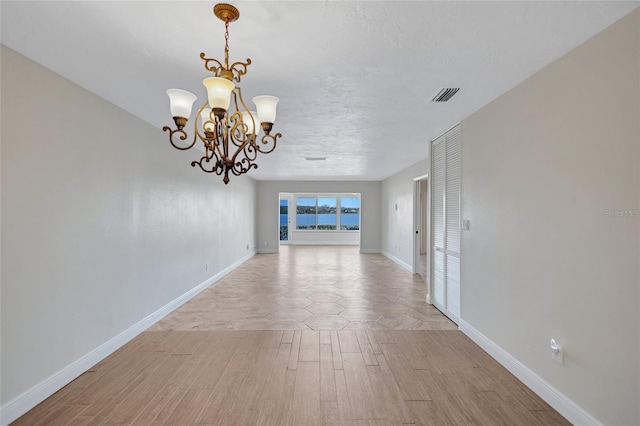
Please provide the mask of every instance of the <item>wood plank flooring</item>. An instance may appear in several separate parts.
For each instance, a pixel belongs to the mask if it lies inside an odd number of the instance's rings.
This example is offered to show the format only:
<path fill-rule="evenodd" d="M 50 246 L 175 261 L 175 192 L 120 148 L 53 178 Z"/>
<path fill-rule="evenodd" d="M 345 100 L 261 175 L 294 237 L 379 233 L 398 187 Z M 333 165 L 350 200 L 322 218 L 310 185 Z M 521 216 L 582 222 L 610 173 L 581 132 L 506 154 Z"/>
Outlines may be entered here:
<path fill-rule="evenodd" d="M 536 396 L 459 331 L 381 331 L 375 330 L 322 332 L 309 330 L 291 332 L 264 330 L 260 331 L 185 331 L 145 332 L 15 422 L 14 425 L 81 424 L 130 424 L 293 425 L 565 425 L 569 423 Z"/>
<path fill-rule="evenodd" d="M 17 420 L 14 425 L 95 425 L 102 424 L 165 425 L 198 424 L 227 425 L 565 425 L 569 423 L 459 331 L 455 325 L 425 301 L 425 283 L 381 255 L 360 255 L 355 247 L 283 247 L 279 255 L 258 255 L 150 328 Z"/>

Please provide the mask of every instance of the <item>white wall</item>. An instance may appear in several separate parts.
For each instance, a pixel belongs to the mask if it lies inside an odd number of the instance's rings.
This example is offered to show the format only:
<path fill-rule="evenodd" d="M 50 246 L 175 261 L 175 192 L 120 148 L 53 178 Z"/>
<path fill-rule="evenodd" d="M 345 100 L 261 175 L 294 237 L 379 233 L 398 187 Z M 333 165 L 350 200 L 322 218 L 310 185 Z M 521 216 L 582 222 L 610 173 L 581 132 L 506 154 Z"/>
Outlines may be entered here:
<path fill-rule="evenodd" d="M 640 9 L 626 17 L 499 98 L 462 122 L 462 152 L 463 218 L 470 221 L 470 231 L 462 233 L 462 320 L 598 421 L 608 425 L 640 424 L 639 271 L 640 148 L 639 111 L 640 89 Z M 556 337 L 566 350 L 564 366 L 551 361 L 549 339 Z M 631 211 L 631 216 L 615 217 L 618 211 Z"/>
<path fill-rule="evenodd" d="M 328 231 L 324 230 L 320 231 L 300 230 L 290 229 L 289 231 L 290 243 L 296 245 L 360 245 L 360 232 L 356 231 Z"/>
<path fill-rule="evenodd" d="M 361 217 L 360 250 L 364 253 L 376 253 L 380 251 L 380 182 L 348 181 L 257 181 L 258 202 L 257 229 L 257 248 L 259 253 L 276 253 L 279 248 L 279 192 L 295 193 L 361 193 Z"/>
<path fill-rule="evenodd" d="M 189 166 L 197 152 L 180 152 L 170 147 L 166 134 L 83 89 L 3 46 L 2 51 L 2 165 L 2 247 L 1 306 L 2 376 L 2 407 L 34 387 L 217 273 L 250 255 L 255 242 L 256 183 L 253 179 L 234 177 L 226 187 L 218 176 L 207 175 Z"/>
<path fill-rule="evenodd" d="M 414 178 L 425 175 L 428 170 L 428 160 L 423 160 L 400 172 L 382 181 L 381 196 L 382 218 L 381 252 L 407 269 L 412 270 L 414 262 L 414 237 L 415 233 L 414 226 L 414 193 L 415 183 Z M 428 153 L 429 145 L 425 143 L 425 152 Z"/>

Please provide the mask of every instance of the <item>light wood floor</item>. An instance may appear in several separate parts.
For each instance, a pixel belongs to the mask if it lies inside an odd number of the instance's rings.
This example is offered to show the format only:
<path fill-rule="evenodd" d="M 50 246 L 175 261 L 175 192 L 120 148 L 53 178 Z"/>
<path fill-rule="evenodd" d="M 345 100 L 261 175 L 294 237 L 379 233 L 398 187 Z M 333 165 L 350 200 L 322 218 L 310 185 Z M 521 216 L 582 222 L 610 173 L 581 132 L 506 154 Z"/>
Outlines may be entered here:
<path fill-rule="evenodd" d="M 426 284 L 419 275 L 412 274 L 380 254 L 361 255 L 356 246 L 281 246 L 281 253 L 256 256 L 156 324 L 152 329 L 157 331 L 176 330 L 252 330 L 287 329 L 310 330 L 415 329 L 444 330 L 458 327 L 432 306 L 426 304 Z"/>
<path fill-rule="evenodd" d="M 563 425 L 570 424 L 458 330 L 387 330 L 364 324 L 361 329 L 312 330 L 308 328 L 287 330 L 198 330 L 146 331 L 16 421 L 15 425 L 82 424 L 124 424 L 309 425 L 313 424 L 348 425 Z M 374 271 L 390 270 L 403 280 L 399 288 L 403 299 L 420 292 L 409 273 L 402 274 L 386 259 L 375 256 L 376 269 L 362 264 L 361 276 L 352 275 L 362 292 L 385 293 L 381 285 L 367 283 L 367 278 L 377 283 Z M 257 260 L 239 268 L 235 283 L 257 272 L 248 270 L 261 267 L 264 257 L 257 255 Z M 296 249 L 287 251 L 288 260 L 280 267 L 290 268 L 298 252 L 310 257 L 312 252 Z M 311 294 L 327 292 L 313 287 L 321 274 L 309 271 Z M 211 309 L 200 315 L 204 325 Z M 265 278 L 264 285 L 281 288 Z M 317 256 L 323 257 L 323 248 L 316 248 Z M 337 283 L 335 292 L 343 287 Z M 418 302 L 407 298 L 406 303 Z"/>

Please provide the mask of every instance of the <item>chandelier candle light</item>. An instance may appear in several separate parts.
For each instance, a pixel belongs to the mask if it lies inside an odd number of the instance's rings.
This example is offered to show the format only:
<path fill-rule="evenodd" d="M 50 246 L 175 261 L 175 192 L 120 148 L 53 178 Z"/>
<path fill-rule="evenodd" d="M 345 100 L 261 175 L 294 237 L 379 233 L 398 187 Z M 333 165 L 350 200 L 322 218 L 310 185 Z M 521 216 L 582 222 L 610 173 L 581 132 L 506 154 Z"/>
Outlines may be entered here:
<path fill-rule="evenodd" d="M 197 164 L 204 172 L 224 175 L 223 181 L 227 184 L 229 180 L 229 173 L 238 176 L 258 167 L 255 163 L 258 152 L 266 154 L 274 151 L 280 133 L 272 135 L 271 130 L 276 117 L 276 108 L 279 98 L 272 96 L 257 96 L 252 99 L 258 111 L 250 111 L 243 100 L 240 87 L 236 85 L 246 73 L 252 59 L 229 65 L 229 23 L 239 19 L 239 10 L 228 4 L 216 4 L 213 10 L 214 14 L 225 23 L 225 41 L 224 64 L 215 59 L 205 57 L 204 53 L 199 54 L 205 63 L 205 68 L 215 76 L 203 79 L 203 85 L 207 88 L 208 100 L 200 108 L 194 120 L 194 133 L 192 142 L 188 145 L 176 144 L 175 135 L 183 142 L 189 138 L 184 128 L 191 114 L 193 105 L 197 98 L 194 94 L 180 89 L 168 89 L 167 93 L 170 99 L 170 109 L 177 129 L 166 126 L 162 129 L 169 132 L 170 143 L 179 150 L 187 150 L 193 147 L 198 140 L 203 141 L 205 154 L 200 160 L 190 163 L 194 168 Z M 258 138 L 261 128 L 264 134 Z"/>

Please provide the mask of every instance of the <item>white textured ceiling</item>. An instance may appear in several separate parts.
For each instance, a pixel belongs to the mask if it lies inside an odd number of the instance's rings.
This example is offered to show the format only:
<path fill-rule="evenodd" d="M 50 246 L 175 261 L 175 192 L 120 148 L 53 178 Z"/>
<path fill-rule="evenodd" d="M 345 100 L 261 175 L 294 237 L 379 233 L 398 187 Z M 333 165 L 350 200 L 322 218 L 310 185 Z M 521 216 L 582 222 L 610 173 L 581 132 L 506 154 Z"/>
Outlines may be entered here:
<path fill-rule="evenodd" d="M 259 168 L 250 173 L 259 180 L 381 180 L 428 156 L 428 141 L 639 6 L 639 2 L 364 2 L 275 2 L 234 1 L 242 16 L 230 28 L 230 60 L 253 59 L 242 85 L 245 101 L 258 94 L 271 94 L 281 97 L 275 129 L 283 134 L 275 152 L 258 158 Z M 222 58 L 224 26 L 212 13 L 213 1 L 178 1 L 1 2 L 2 43 L 69 79 L 159 128 L 172 123 L 165 89 L 176 87 L 195 92 L 204 101 L 206 93 L 200 81 L 207 75 L 198 53 Z M 429 98 L 441 87 L 463 87 L 449 103 L 430 103 Z M 304 161 L 305 157 L 327 156 L 327 161 Z M 158 143 L 169 143 L 167 138 L 159 138 Z M 194 160 L 202 153 L 193 151 Z"/>

